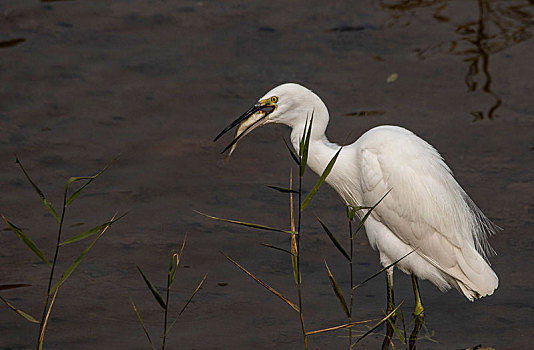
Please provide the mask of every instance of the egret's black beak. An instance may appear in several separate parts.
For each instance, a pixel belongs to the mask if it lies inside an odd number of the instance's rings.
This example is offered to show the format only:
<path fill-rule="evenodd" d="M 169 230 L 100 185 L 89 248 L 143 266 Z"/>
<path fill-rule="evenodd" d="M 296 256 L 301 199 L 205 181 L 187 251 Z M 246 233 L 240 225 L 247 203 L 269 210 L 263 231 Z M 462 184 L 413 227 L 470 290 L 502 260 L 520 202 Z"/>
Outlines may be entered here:
<path fill-rule="evenodd" d="M 260 117 L 256 120 L 244 130 L 239 133 L 240 130 L 238 128 L 238 133 L 232 141 L 221 153 L 225 152 L 231 147 L 235 144 L 244 136 L 257 127 L 261 125 L 266 121 L 265 118 L 271 113 L 275 110 L 275 106 L 269 104 L 265 104 L 257 103 L 229 125 L 223 130 L 215 137 L 214 141 L 216 141 L 223 135 L 231 129 L 238 125 L 245 123 L 248 119 L 260 112 L 263 112 Z"/>

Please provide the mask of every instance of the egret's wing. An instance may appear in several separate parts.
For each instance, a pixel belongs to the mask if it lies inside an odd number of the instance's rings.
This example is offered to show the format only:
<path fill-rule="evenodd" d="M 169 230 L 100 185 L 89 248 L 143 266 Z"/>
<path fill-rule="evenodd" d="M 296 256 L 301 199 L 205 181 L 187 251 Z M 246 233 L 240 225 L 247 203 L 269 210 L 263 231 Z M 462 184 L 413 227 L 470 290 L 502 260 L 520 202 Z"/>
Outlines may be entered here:
<path fill-rule="evenodd" d="M 417 250 L 417 252 L 445 272 L 452 272 L 456 269 L 477 269 L 483 260 L 474 249 L 463 249 L 467 246 L 477 247 L 479 224 L 476 217 L 486 218 L 478 211 L 474 215 L 472 206 L 477 209 L 454 179 L 449 169 L 435 149 L 426 142 L 405 129 L 392 127 L 362 136 L 362 142 L 360 148 L 360 183 L 364 205 L 375 204 L 388 190 L 392 190 L 374 211 L 373 216 L 384 224 L 398 237 L 404 242 Z M 485 241 L 485 232 L 481 232 L 481 239 Z M 462 271 L 469 276 L 470 271 Z M 460 264 L 464 259 L 467 264 Z"/>

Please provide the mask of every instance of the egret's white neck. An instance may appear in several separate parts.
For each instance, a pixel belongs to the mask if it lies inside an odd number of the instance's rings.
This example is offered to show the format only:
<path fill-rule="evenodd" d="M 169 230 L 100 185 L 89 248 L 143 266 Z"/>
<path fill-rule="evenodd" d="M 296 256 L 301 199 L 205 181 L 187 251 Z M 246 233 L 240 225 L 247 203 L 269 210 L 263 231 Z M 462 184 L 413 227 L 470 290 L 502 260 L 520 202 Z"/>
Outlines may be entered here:
<path fill-rule="evenodd" d="M 325 132 L 328 121 L 328 114 L 326 114 L 326 123 L 324 123 L 324 119 L 314 117 L 308 152 L 308 160 L 307 164 L 313 171 L 319 175 L 321 175 L 324 170 L 341 146 L 331 142 L 327 138 Z M 304 125 L 298 125 L 293 127 L 291 134 L 291 142 L 296 152 L 299 153 L 300 145 L 300 141 L 303 137 L 304 133 Z"/>

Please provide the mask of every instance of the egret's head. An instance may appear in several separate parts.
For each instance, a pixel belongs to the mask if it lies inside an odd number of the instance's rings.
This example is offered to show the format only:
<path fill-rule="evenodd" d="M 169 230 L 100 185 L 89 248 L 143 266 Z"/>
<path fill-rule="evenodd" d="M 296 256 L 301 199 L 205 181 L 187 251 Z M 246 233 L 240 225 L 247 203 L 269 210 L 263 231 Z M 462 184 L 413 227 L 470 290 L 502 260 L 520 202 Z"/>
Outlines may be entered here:
<path fill-rule="evenodd" d="M 293 83 L 287 83 L 278 86 L 268 92 L 253 106 L 246 112 L 228 126 L 216 137 L 214 141 L 218 139 L 229 130 L 238 125 L 233 141 L 223 150 L 223 153 L 230 148 L 229 156 L 233 151 L 238 141 L 243 137 L 259 126 L 269 123 L 281 123 L 289 126 L 293 128 L 300 123 L 304 124 L 306 118 L 310 117 L 320 101 L 320 106 L 326 108 L 318 96 L 303 86 Z"/>

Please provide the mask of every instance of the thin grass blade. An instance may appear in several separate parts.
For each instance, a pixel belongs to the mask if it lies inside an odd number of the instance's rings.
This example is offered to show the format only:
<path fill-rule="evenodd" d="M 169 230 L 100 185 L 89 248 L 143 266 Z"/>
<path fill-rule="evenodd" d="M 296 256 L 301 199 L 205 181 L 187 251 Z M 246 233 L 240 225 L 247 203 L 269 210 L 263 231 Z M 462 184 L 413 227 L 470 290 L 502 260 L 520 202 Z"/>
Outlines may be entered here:
<path fill-rule="evenodd" d="M 11 231 L 13 231 L 21 240 L 27 246 L 45 263 L 50 266 L 51 266 L 50 262 L 48 261 L 44 255 L 35 244 L 21 229 L 17 227 L 9 221 L 6 217 L 2 216 L 3 219 L 6 223 Z"/>
<path fill-rule="evenodd" d="M 115 162 L 118 158 L 119 157 L 116 157 L 110 161 L 105 167 L 96 174 L 94 176 L 78 177 L 72 177 L 67 181 L 66 185 L 66 189 L 71 183 L 82 180 L 89 180 L 83 185 L 68 198 L 65 204 L 65 207 L 68 207 L 79 195 L 89 184 L 97 178 Z"/>
<path fill-rule="evenodd" d="M 285 139 L 284 137 L 283 140 L 286 146 L 289 151 L 291 156 L 298 166 L 299 164 L 300 166 L 300 159 L 296 152 L 294 150 L 288 143 Z"/>
<path fill-rule="evenodd" d="M 404 344 L 406 344 L 405 338 L 403 336 L 401 332 L 396 325 L 395 326 L 394 321 L 393 323 L 389 317 L 387 321 L 397 335 L 400 341 Z"/>
<path fill-rule="evenodd" d="M 41 199 L 46 208 L 47 208 L 54 218 L 55 218 L 59 223 L 60 219 L 57 213 L 50 202 L 48 201 L 43 193 L 39 188 L 33 181 L 28 174 L 20 161 L 17 156 L 16 161 L 16 162 L 20 167 L 28 180 Z"/>
<path fill-rule="evenodd" d="M 272 293 L 278 297 L 290 306 L 296 311 L 299 312 L 299 309 L 297 305 L 277 291 L 255 276 L 238 263 L 226 255 L 227 254 L 222 253 L 227 259 L 240 269 L 246 274 Z"/>
<path fill-rule="evenodd" d="M 327 177 L 330 173 L 338 157 L 341 150 L 342 150 L 342 146 L 330 161 L 317 182 L 312 189 L 308 194 L 304 200 L 301 205 L 300 211 L 302 212 L 317 192 L 322 184 L 323 184 Z"/>
<path fill-rule="evenodd" d="M 50 314 L 56 298 L 58 292 L 57 288 L 54 293 L 53 297 L 48 308 L 46 316 L 44 320 L 41 332 L 38 343 L 38 350 L 42 350 L 42 346 L 43 344 L 46 327 L 49 319 Z"/>
<path fill-rule="evenodd" d="M 169 289 L 171 287 L 175 277 L 178 268 L 179 258 L 178 253 L 175 253 L 173 249 L 172 253 L 169 266 L 168 273 L 168 285 Z"/>
<path fill-rule="evenodd" d="M 155 348 L 148 331 L 142 319 L 140 314 L 137 309 L 132 299 L 130 299 L 132 304 L 132 306 L 142 327 L 145 334 L 153 350 L 155 350 Z"/>
<path fill-rule="evenodd" d="M 75 236 L 61 243 L 60 242 L 60 246 L 65 245 L 79 241 L 91 236 L 105 228 L 105 227 L 110 226 L 128 214 L 127 212 L 122 215 L 116 219 L 107 222 Z"/>
<path fill-rule="evenodd" d="M 52 294 L 60 285 L 64 283 L 67 278 L 71 275 L 81 262 L 82 260 L 89 251 L 94 245 L 102 236 L 107 230 L 110 226 L 110 225 L 107 226 L 103 228 L 103 229 L 98 235 L 89 245 L 76 259 L 62 276 L 60 280 L 52 287 L 49 294 Z M 113 218 L 109 221 L 113 221 L 114 217 Z"/>
<path fill-rule="evenodd" d="M 206 274 L 203 279 L 197 287 L 193 294 L 190 298 L 189 300 L 183 308 L 179 315 L 175 319 L 167 329 L 166 332 L 167 335 L 168 333 L 177 321 L 181 314 L 185 309 L 190 302 L 194 296 L 198 291 L 201 287 L 205 280 L 207 276 L 207 274 Z"/>
<path fill-rule="evenodd" d="M 226 222 L 235 224 L 254 228 L 264 230 L 279 232 L 292 234 L 296 234 L 296 232 L 284 230 L 267 226 L 250 223 L 239 221 L 220 218 L 208 215 L 198 211 L 194 210 L 193 211 L 199 214 L 212 219 Z"/>
<path fill-rule="evenodd" d="M 389 319 L 397 310 L 402 304 L 402 303 L 387 315 L 380 321 L 376 324 L 363 335 L 357 339 L 356 343 L 357 343 L 362 340 L 370 334 L 383 323 Z"/>
<path fill-rule="evenodd" d="M 334 235 L 322 221 L 321 219 L 317 217 L 317 219 L 330 239 L 333 243 L 334 245 L 343 255 L 350 263 L 351 259 L 349 255 Z"/>
<path fill-rule="evenodd" d="M 397 311 L 397 316 L 398 316 L 403 326 L 403 333 L 404 337 L 403 337 L 406 341 L 407 337 L 407 333 L 405 320 L 402 309 L 400 309 L 398 313 Z"/>
<path fill-rule="evenodd" d="M 275 186 L 269 185 L 267 187 L 271 188 L 272 189 L 276 190 L 283 193 L 293 193 L 298 194 L 298 191 L 287 188 Z"/>
<path fill-rule="evenodd" d="M 25 287 L 29 287 L 32 285 L 28 284 L 6 284 L 4 285 L 0 285 L 0 290 L 6 290 L 20 288 Z"/>
<path fill-rule="evenodd" d="M 40 322 L 34 318 L 34 317 L 23 311 L 17 308 L 11 304 L 5 299 L 1 296 L 0 295 L 0 300 L 1 300 L 12 310 L 16 313 L 24 318 L 30 322 L 39 324 Z"/>
<path fill-rule="evenodd" d="M 171 286 L 175 278 L 176 273 L 182 257 L 186 242 L 187 236 L 187 234 L 185 234 L 184 237 L 180 250 L 176 257 L 176 262 L 171 273 L 170 278 L 170 284 Z"/>
<path fill-rule="evenodd" d="M 325 259 L 325 264 L 328 274 L 329 279 L 331 284 L 331 286 L 337 298 L 340 305 L 347 316 L 349 318 L 351 317 L 351 313 L 348 307 L 343 294 L 328 266 L 326 261 Z"/>
<path fill-rule="evenodd" d="M 389 268 L 396 265 L 396 264 L 409 255 L 413 253 L 416 249 L 414 249 L 400 258 L 394 262 L 385 267 L 384 267 L 368 278 L 353 287 L 353 290 L 359 287 L 370 280 L 376 277 L 385 271 Z"/>
<path fill-rule="evenodd" d="M 311 335 L 321 333 L 343 329 L 350 328 L 359 325 L 371 322 L 374 320 L 363 320 L 365 321 L 361 321 L 353 322 L 337 326 L 327 328 L 323 329 L 306 332 L 306 335 Z"/>
<path fill-rule="evenodd" d="M 384 198 L 388 195 L 391 190 L 391 189 L 385 193 L 377 203 L 370 208 L 361 220 L 358 226 L 352 235 L 353 238 L 359 231 L 363 226 L 368 217 L 370 216 L 372 212 Z"/>
<path fill-rule="evenodd" d="M 143 272 L 139 266 L 137 266 L 137 268 L 142 276 L 147 286 L 152 293 L 157 302 L 159 303 L 161 307 L 166 311 L 167 307 L 164 300 L 160 294 L 154 286 Z"/>
<path fill-rule="evenodd" d="M 208 274 L 206 273 L 205 275 L 196 288 L 188 300 L 179 313 L 180 316 L 185 310 L 202 286 L 206 279 Z"/>

